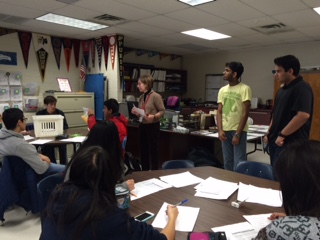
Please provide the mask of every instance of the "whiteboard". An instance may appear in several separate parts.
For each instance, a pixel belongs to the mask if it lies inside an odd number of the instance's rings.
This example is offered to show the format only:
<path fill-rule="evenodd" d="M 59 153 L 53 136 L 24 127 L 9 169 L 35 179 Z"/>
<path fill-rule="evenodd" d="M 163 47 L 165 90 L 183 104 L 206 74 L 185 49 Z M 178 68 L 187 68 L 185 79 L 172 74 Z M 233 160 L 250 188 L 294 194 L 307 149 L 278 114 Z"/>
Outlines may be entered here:
<path fill-rule="evenodd" d="M 206 93 L 205 97 L 205 101 L 216 102 L 217 102 L 218 95 L 220 88 L 224 86 L 226 83 L 223 79 L 223 75 L 221 74 L 207 74 L 205 78 L 205 93 Z"/>
<path fill-rule="evenodd" d="M 219 89 L 206 89 L 206 101 L 210 101 L 217 102 Z"/>
<path fill-rule="evenodd" d="M 206 88 L 218 88 L 220 89 L 224 84 L 223 76 L 217 76 L 211 75 L 207 75 L 206 78 Z"/>

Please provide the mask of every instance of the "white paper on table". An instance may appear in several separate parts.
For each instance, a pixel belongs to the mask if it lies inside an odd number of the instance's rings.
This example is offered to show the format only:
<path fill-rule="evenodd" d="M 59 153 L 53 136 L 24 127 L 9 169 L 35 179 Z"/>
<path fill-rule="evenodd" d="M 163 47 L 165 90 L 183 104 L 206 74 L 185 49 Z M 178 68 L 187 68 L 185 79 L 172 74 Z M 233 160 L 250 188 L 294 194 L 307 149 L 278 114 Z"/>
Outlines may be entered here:
<path fill-rule="evenodd" d="M 269 214 L 265 214 L 251 215 L 243 215 L 244 218 L 258 231 L 263 228 L 265 227 L 272 222 L 272 221 L 267 218 L 272 214 L 270 212 Z"/>
<path fill-rule="evenodd" d="M 33 144 L 38 144 L 39 145 L 47 143 L 53 141 L 52 139 L 38 139 L 36 140 L 28 143 Z"/>
<path fill-rule="evenodd" d="M 175 230 L 178 231 L 189 232 L 193 231 L 194 226 L 198 216 L 200 209 L 201 208 L 197 208 L 185 206 L 177 206 L 179 213 L 176 221 Z M 166 226 L 168 219 L 168 217 L 166 213 L 168 203 L 164 202 L 162 206 L 156 216 L 152 224 L 153 227 L 162 228 Z"/>
<path fill-rule="evenodd" d="M 183 173 L 169 175 L 160 177 L 161 180 L 177 188 L 195 184 L 199 183 L 203 181 L 203 179 L 196 176 L 192 174 L 188 171 L 187 171 Z"/>
<path fill-rule="evenodd" d="M 209 177 L 198 185 L 196 187 L 195 185 L 196 192 L 195 196 L 199 197 L 203 197 L 213 199 L 217 199 L 221 200 L 224 199 L 228 199 L 232 193 L 236 191 L 238 188 L 238 184 L 236 183 L 221 180 L 210 177 Z"/>
<path fill-rule="evenodd" d="M 238 195 L 237 200 L 242 201 L 250 202 L 253 203 L 257 203 L 275 207 L 281 207 L 282 205 L 282 196 L 281 191 L 277 190 L 270 189 L 257 187 L 256 186 L 244 184 L 240 182 L 239 185 Z"/>
<path fill-rule="evenodd" d="M 61 139 L 60 141 L 72 142 L 81 143 L 88 137 L 86 136 L 79 136 L 75 137 L 66 139 Z"/>
<path fill-rule="evenodd" d="M 240 223 L 239 223 L 212 228 L 212 231 L 216 232 L 220 231 L 224 231 L 226 233 L 227 239 L 228 240 L 248 240 L 256 237 L 258 233 L 258 231 L 254 229 L 254 227 L 247 222 L 242 222 Z"/>
<path fill-rule="evenodd" d="M 133 107 L 132 110 L 133 110 L 139 114 L 140 116 L 139 120 L 141 123 L 144 116 L 145 116 L 145 112 L 144 109 L 137 108 L 133 103 Z"/>
<path fill-rule="evenodd" d="M 264 134 L 262 133 L 253 133 L 249 132 L 248 131 L 247 136 L 260 137 L 264 136 Z"/>
<path fill-rule="evenodd" d="M 24 140 L 26 140 L 26 141 L 34 139 L 35 138 L 29 135 L 24 135 Z"/>
<path fill-rule="evenodd" d="M 154 178 L 151 179 L 147 180 L 141 182 L 135 183 L 135 189 L 130 192 L 137 196 L 135 196 L 131 195 L 131 200 L 135 200 L 140 198 L 151 194 L 168 188 L 171 188 L 172 186 L 158 179 Z"/>

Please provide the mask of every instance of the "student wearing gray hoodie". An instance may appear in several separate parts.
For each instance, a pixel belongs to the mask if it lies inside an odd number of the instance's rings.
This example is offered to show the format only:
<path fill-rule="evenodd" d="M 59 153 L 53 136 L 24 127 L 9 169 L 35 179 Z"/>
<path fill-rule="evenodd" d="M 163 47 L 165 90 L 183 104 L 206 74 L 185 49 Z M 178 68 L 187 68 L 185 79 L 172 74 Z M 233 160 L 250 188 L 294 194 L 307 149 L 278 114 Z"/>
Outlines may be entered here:
<path fill-rule="evenodd" d="M 11 108 L 4 111 L 2 115 L 2 120 L 6 128 L 2 128 L 0 131 L 0 162 L 2 162 L 5 156 L 16 156 L 21 158 L 38 174 L 42 176 L 40 177 L 45 177 L 55 173 L 59 173 L 65 171 L 65 165 L 62 165 L 51 163 L 50 159 L 47 156 L 37 153 L 36 148 L 32 145 L 24 140 L 24 136 L 20 133 L 26 129 L 26 122 L 27 118 L 25 118 L 23 112 L 19 109 L 15 108 Z"/>

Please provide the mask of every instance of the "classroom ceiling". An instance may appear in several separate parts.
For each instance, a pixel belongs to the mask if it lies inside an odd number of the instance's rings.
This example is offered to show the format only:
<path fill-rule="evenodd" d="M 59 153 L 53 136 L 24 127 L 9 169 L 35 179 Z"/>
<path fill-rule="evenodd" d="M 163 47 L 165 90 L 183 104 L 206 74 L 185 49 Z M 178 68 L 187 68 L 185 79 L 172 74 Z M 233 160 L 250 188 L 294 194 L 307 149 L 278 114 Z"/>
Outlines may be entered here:
<path fill-rule="evenodd" d="M 258 48 L 269 46 L 320 41 L 320 16 L 312 9 L 320 6 L 320 0 L 219 0 L 194 7 L 187 5 L 176 0 L 47 0 L 0 0 L 0 27 L 41 33 L 56 36 L 80 39 L 87 39 L 114 34 L 122 34 L 125 38 L 125 46 L 135 48 L 182 55 L 199 54 L 241 49 Z M 97 21 L 111 27 L 96 31 L 91 31 L 38 21 L 34 19 L 48 13 L 52 13 L 85 20 L 93 21 L 96 17 L 106 14 L 121 19 L 111 20 Z M 232 36 L 231 38 L 209 41 L 182 34 L 180 32 L 199 28 L 205 28 Z"/>

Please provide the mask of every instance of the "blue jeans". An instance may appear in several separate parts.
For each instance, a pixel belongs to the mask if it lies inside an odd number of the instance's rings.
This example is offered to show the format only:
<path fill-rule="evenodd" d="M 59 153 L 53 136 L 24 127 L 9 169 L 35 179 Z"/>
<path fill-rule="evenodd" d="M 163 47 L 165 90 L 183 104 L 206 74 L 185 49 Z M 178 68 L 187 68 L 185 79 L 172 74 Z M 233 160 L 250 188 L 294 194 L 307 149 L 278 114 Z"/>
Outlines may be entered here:
<path fill-rule="evenodd" d="M 225 134 L 227 138 L 227 140 L 221 142 L 224 162 L 224 168 L 227 170 L 234 171 L 237 164 L 241 161 L 246 161 L 247 159 L 246 155 L 247 137 L 247 132 L 242 132 L 240 138 L 239 144 L 237 145 L 232 145 L 232 139 L 236 132 L 237 131 L 225 131 Z"/>
<path fill-rule="evenodd" d="M 281 147 L 280 147 L 274 143 L 276 142 L 274 141 L 270 142 L 269 140 L 269 146 L 270 160 L 271 166 L 274 166 L 275 163 L 279 156 L 280 152 L 287 146 L 285 145 Z"/>
<path fill-rule="evenodd" d="M 61 173 L 65 171 L 66 169 L 66 165 L 57 164 L 53 163 L 50 163 L 49 167 L 46 172 L 44 172 L 41 176 L 41 178 L 45 178 L 46 177 L 57 173 Z"/>

